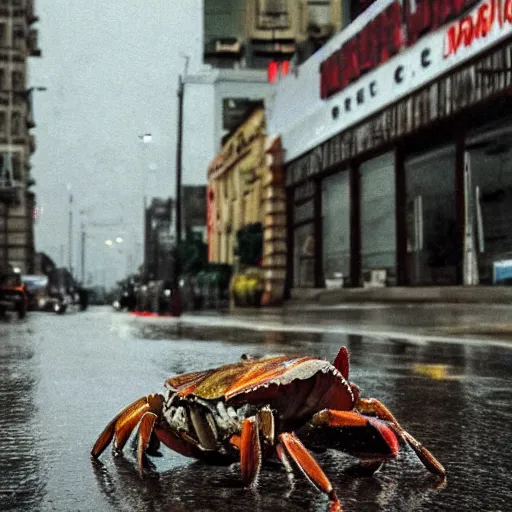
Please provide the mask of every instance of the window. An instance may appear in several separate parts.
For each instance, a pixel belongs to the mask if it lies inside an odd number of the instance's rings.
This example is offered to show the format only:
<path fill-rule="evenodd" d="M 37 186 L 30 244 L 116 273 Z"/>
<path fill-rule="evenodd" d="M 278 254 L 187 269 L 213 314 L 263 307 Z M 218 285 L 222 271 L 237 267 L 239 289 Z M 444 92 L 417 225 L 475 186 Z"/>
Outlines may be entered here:
<path fill-rule="evenodd" d="M 10 154 L 6 152 L 2 152 L 4 153 L 0 153 L 0 186 L 11 186 L 11 178 L 12 180 L 11 167 Z"/>
<path fill-rule="evenodd" d="M 510 228 L 512 220 L 512 131 L 507 124 L 503 126 L 497 126 L 486 132 L 474 134 L 466 143 L 466 189 L 468 193 L 468 215 L 466 222 L 471 226 L 469 238 L 473 240 L 471 246 L 474 256 L 479 283 L 486 285 L 512 285 L 512 232 Z"/>
<path fill-rule="evenodd" d="M 14 181 L 21 182 L 22 180 L 22 162 L 21 155 L 18 153 L 13 153 L 12 156 L 12 177 Z"/>
<path fill-rule="evenodd" d="M 15 90 L 19 91 L 24 89 L 24 80 L 23 73 L 20 71 L 13 71 L 12 74 L 12 89 Z"/>
<path fill-rule="evenodd" d="M 349 174 L 346 170 L 327 178 L 322 181 L 323 205 L 323 256 L 324 274 L 326 282 L 328 288 L 332 282 L 334 286 L 340 286 L 347 281 L 350 273 L 350 203 Z"/>
<path fill-rule="evenodd" d="M 269 30 L 276 29 L 287 29 L 290 25 L 290 21 L 289 17 L 288 4 L 287 0 L 257 0 L 257 25 L 259 29 L 265 29 Z"/>
<path fill-rule="evenodd" d="M 294 263 L 294 287 L 315 287 L 315 247 L 314 224 L 310 223 L 299 227 L 294 230 L 294 253 L 293 257 Z"/>
<path fill-rule="evenodd" d="M 6 37 L 7 33 L 6 24 L 4 23 L 0 23 L 0 47 L 4 47 L 7 46 L 7 39 Z"/>
<path fill-rule="evenodd" d="M 22 117 L 20 112 L 13 111 L 11 117 L 11 133 L 14 137 L 18 137 L 22 136 Z"/>
<path fill-rule="evenodd" d="M 7 134 L 7 115 L 5 111 L 1 111 L 0 114 L 0 137 L 5 137 Z"/>
<path fill-rule="evenodd" d="M 12 34 L 13 47 L 14 47 L 19 49 L 24 47 L 25 43 L 25 33 L 24 26 L 21 24 L 17 23 L 13 25 Z"/>
<path fill-rule="evenodd" d="M 6 77 L 5 70 L 4 68 L 0 68 L 0 91 L 4 90 L 8 87 L 6 87 L 5 78 Z"/>
<path fill-rule="evenodd" d="M 361 190 L 361 245 L 362 267 L 363 273 L 373 270 L 386 270 L 388 276 L 395 276 L 396 252 L 395 201 L 395 170 L 394 153 L 388 153 L 363 163 L 360 168 Z"/>

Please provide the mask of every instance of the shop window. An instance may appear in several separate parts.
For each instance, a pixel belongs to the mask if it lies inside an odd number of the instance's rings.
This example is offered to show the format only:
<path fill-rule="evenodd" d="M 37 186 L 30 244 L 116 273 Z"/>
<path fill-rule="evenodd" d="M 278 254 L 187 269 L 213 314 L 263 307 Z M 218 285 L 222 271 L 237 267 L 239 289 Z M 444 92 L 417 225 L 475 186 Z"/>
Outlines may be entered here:
<path fill-rule="evenodd" d="M 470 227 L 467 231 L 466 250 L 474 253 L 474 269 L 477 273 L 473 282 L 488 285 L 512 285 L 512 129 L 500 129 L 469 138 L 466 145 L 466 192 L 468 192 L 468 214 L 466 220 Z M 470 262 L 466 262 L 465 273 L 471 271 Z"/>
<path fill-rule="evenodd" d="M 451 146 L 406 159 L 405 164 L 406 189 L 407 269 L 410 285 L 457 285 L 457 267 L 460 262 L 460 252 L 456 229 L 455 190 L 455 146 Z"/>
<path fill-rule="evenodd" d="M 298 224 L 303 222 L 309 220 L 313 219 L 314 215 L 314 202 L 312 198 L 304 202 L 295 206 L 294 213 L 294 223 Z"/>
<path fill-rule="evenodd" d="M 309 223 L 294 229 L 294 287 L 315 287 L 315 246 L 314 223 Z"/>
<path fill-rule="evenodd" d="M 360 167 L 361 201 L 361 252 L 362 276 L 363 284 L 367 281 L 373 283 L 375 271 L 379 271 L 379 276 L 385 275 L 385 281 L 393 282 L 396 274 L 396 243 L 395 198 L 395 164 L 394 153 L 389 153 L 363 163 Z"/>
<path fill-rule="evenodd" d="M 350 272 L 350 204 L 349 173 L 344 171 L 323 180 L 322 184 L 323 224 L 323 270 L 326 287 L 339 287 L 347 283 Z"/>

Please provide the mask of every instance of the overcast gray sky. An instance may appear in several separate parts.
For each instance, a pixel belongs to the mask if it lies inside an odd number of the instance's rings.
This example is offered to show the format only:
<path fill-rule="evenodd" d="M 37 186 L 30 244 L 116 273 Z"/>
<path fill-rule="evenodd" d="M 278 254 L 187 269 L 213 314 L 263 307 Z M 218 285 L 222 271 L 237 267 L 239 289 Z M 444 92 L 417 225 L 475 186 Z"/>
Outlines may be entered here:
<path fill-rule="evenodd" d="M 74 196 L 74 267 L 79 261 L 79 210 L 87 210 L 88 237 L 87 270 L 98 277 L 106 267 L 108 275 L 123 274 L 130 253 L 134 256 L 136 242 L 142 242 L 142 199 L 145 187 L 147 194 L 174 195 L 175 149 L 178 75 L 184 70 L 184 60 L 179 53 L 191 55 L 190 72 L 199 66 L 202 44 L 202 1 L 195 0 L 37 0 L 39 41 L 44 57 L 31 59 L 29 86 L 47 86 L 47 92 L 34 92 L 34 108 L 37 127 L 32 130 L 37 139 L 37 150 L 32 159 L 32 174 L 36 181 L 35 191 L 41 215 L 36 224 L 36 249 L 49 253 L 59 265 L 68 262 L 68 183 Z M 126 238 L 125 253 L 104 246 L 103 240 L 119 234 Z M 143 149 L 137 135 L 152 132 L 154 142 Z M 113 222 L 121 218 L 124 224 L 110 228 L 99 228 L 92 225 Z M 198 177 L 184 176 L 184 183 L 198 183 Z M 60 257 L 64 245 L 64 262 Z"/>

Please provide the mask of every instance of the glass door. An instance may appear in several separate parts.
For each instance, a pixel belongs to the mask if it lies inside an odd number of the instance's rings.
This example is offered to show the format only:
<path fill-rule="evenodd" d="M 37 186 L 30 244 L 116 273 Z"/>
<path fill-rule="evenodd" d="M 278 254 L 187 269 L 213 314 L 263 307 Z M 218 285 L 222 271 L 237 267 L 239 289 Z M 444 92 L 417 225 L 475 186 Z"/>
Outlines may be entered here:
<path fill-rule="evenodd" d="M 457 241 L 456 230 L 455 187 L 455 145 L 450 146 L 406 159 L 405 165 L 407 220 L 407 271 L 410 285 L 455 285 L 457 277 L 456 267 L 460 262 L 460 252 Z"/>

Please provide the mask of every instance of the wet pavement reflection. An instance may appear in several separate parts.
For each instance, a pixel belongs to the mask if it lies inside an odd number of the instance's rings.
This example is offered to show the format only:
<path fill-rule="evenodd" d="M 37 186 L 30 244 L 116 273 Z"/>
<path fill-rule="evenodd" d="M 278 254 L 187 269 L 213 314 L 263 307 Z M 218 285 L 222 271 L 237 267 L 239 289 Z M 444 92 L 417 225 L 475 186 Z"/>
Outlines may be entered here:
<path fill-rule="evenodd" d="M 150 458 L 154 468 L 142 480 L 136 469 L 133 447 L 129 444 L 123 456 L 113 457 L 108 449 L 97 462 L 92 462 L 88 453 L 101 429 L 124 405 L 149 392 L 161 392 L 164 380 L 172 374 L 202 369 L 238 360 L 241 354 L 302 353 L 333 359 L 343 343 L 351 354 L 351 379 L 360 386 L 364 395 L 382 399 L 404 426 L 433 452 L 446 467 L 448 476 L 446 488 L 436 489 L 436 482 L 410 450 L 405 449 L 397 460 L 388 463 L 371 478 L 355 473 L 356 460 L 330 450 L 317 458 L 336 489 L 346 511 L 507 511 L 512 509 L 511 470 L 512 350 L 504 346 L 392 340 L 337 334 L 232 332 L 220 339 L 205 331 L 191 339 L 169 339 L 156 329 L 120 322 L 120 314 L 101 308 L 67 315 L 33 314 L 26 320 L 0 323 L 0 510 L 55 511 L 254 510 L 327 510 L 327 501 L 297 472 L 292 485 L 281 467 L 269 463 L 263 467 L 257 490 L 246 492 L 241 485 L 238 466 L 213 466 L 185 458 L 163 447 L 161 457 Z"/>

